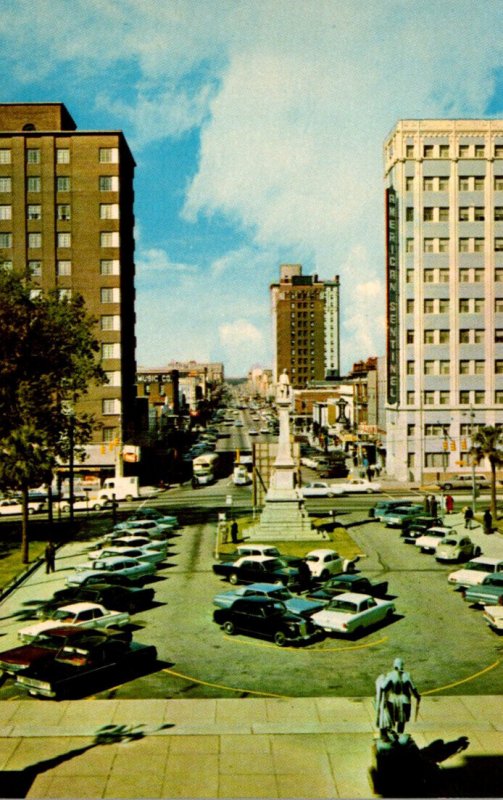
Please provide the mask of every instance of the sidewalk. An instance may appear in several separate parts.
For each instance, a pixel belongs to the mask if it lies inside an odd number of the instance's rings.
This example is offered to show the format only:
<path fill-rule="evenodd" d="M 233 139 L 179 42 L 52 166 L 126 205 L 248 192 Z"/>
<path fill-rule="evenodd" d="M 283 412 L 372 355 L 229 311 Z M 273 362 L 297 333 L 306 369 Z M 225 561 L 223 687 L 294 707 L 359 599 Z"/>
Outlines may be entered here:
<path fill-rule="evenodd" d="M 372 698 L 305 698 L 288 700 L 274 699 L 160 700 L 133 701 L 100 700 L 45 703 L 38 701 L 16 701 L 0 703 L 0 760 L 2 772 L 1 797 L 58 798 L 249 798 L 369 798 L 375 796 L 367 773 L 372 762 L 372 746 L 375 734 Z M 446 744 L 464 735 L 471 741 L 468 749 L 449 758 L 444 764 L 444 774 L 453 778 L 452 786 L 462 786 L 462 792 L 444 796 L 499 797 L 503 783 L 503 697 L 425 697 L 421 704 L 418 719 L 408 727 L 419 748 L 441 738 Z M 115 726 L 100 737 L 110 743 L 95 743 L 96 734 L 106 725 Z"/>

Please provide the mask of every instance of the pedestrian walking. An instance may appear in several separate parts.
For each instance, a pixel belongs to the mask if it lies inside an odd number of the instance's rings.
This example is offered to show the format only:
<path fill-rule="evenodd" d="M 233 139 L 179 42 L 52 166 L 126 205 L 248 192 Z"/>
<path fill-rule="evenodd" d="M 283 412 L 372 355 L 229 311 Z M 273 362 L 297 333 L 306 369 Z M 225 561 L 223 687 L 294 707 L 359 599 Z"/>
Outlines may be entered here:
<path fill-rule="evenodd" d="M 465 526 L 464 524 L 465 529 L 471 529 L 474 516 L 472 508 L 468 506 L 466 506 L 463 510 L 464 516 Z"/>
<path fill-rule="evenodd" d="M 453 495 L 447 494 L 445 497 L 445 502 L 446 510 L 447 514 L 451 514 L 453 512 L 454 506 L 454 500 L 452 496 Z"/>
<path fill-rule="evenodd" d="M 491 534 L 493 529 L 492 522 L 492 515 L 489 509 L 486 509 L 483 516 L 484 534 Z"/>
<path fill-rule="evenodd" d="M 424 507 L 425 513 L 426 515 L 430 515 L 431 511 L 430 500 L 430 496 L 426 495 L 424 499 Z"/>
<path fill-rule="evenodd" d="M 298 567 L 299 573 L 299 578 L 300 590 L 308 590 L 311 586 L 311 571 L 306 561 L 303 558 L 299 563 Z"/>
<path fill-rule="evenodd" d="M 238 539 L 238 525 L 236 521 L 237 520 L 234 520 L 231 525 L 230 531 L 231 539 L 232 543 L 237 543 Z"/>
<path fill-rule="evenodd" d="M 433 494 L 430 498 L 430 513 L 432 517 L 436 517 L 438 513 L 438 502 L 435 496 Z"/>
<path fill-rule="evenodd" d="M 51 573 L 55 571 L 55 547 L 52 541 L 49 541 L 46 546 L 44 555 L 45 559 L 46 569 L 46 574 Z"/>

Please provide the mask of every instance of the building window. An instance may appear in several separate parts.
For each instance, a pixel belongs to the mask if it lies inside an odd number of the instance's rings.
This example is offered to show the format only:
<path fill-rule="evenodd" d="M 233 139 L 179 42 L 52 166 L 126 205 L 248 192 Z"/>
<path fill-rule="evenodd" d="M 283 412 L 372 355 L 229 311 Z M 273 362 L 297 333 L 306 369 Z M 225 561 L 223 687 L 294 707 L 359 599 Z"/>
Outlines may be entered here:
<path fill-rule="evenodd" d="M 108 385 L 113 386 L 121 386 L 121 375 L 120 371 L 106 371 L 105 374 L 108 380 Z"/>
<path fill-rule="evenodd" d="M 426 222 L 432 222 L 434 219 L 434 211 L 433 207 L 425 207 L 423 210 L 423 220 Z"/>
<path fill-rule="evenodd" d="M 28 247 L 33 249 L 42 248 L 42 233 L 38 232 L 34 232 L 32 233 L 28 233 Z"/>
<path fill-rule="evenodd" d="M 470 392 L 467 390 L 461 390 L 459 393 L 459 400 L 460 404 L 464 404 L 468 405 L 470 402 Z"/>
<path fill-rule="evenodd" d="M 406 302 L 406 313 L 410 314 L 414 313 L 414 300 L 409 298 Z"/>
<path fill-rule="evenodd" d="M 503 144 L 499 143 L 495 143 L 494 148 L 494 156 L 497 158 L 502 158 L 503 156 Z"/>
<path fill-rule="evenodd" d="M 410 268 L 409 267 L 406 271 L 406 283 L 413 283 L 414 279 L 414 269 Z"/>
<path fill-rule="evenodd" d="M 470 181 L 469 177 L 465 176 L 460 176 L 459 178 L 458 185 L 459 191 L 469 191 L 470 189 Z"/>
<path fill-rule="evenodd" d="M 503 343 L 503 329 L 496 329 L 495 332 L 495 343 Z"/>
<path fill-rule="evenodd" d="M 481 375 L 485 374 L 485 362 L 486 361 L 477 359 L 474 363 L 474 373 L 478 375 Z"/>
<path fill-rule="evenodd" d="M 484 307 L 485 303 L 483 298 L 474 298 L 473 301 L 473 307 L 474 313 L 483 313 L 484 311 Z"/>
<path fill-rule="evenodd" d="M 63 300 L 68 300 L 71 298 L 72 294 L 72 290 L 69 288 L 62 288 L 58 289 L 58 299 L 62 301 Z"/>
<path fill-rule="evenodd" d="M 13 267 L 13 263 L 12 260 L 8 260 L 2 259 L 4 260 L 0 260 L 0 269 L 2 269 L 8 271 L 12 271 Z"/>
<path fill-rule="evenodd" d="M 438 180 L 438 185 L 439 191 L 448 191 L 449 187 L 449 178 L 447 177 L 439 177 Z"/>
<path fill-rule="evenodd" d="M 475 283 L 483 283 L 485 274 L 484 270 L 479 268 L 475 268 L 473 272 L 473 279 Z"/>
<path fill-rule="evenodd" d="M 458 154 L 460 158 L 467 158 L 469 155 L 469 145 L 465 144 L 461 144 L 460 146 L 459 144 L 459 149 Z"/>
<path fill-rule="evenodd" d="M 426 191 L 434 191 L 434 179 L 431 177 L 425 177 L 423 180 L 423 190 Z"/>
<path fill-rule="evenodd" d="M 501 268 L 497 268 L 495 269 L 494 278 L 495 282 L 503 282 L 503 269 Z"/>
<path fill-rule="evenodd" d="M 474 240 L 474 252 L 483 252 L 484 250 L 484 245 L 485 239 L 476 237 Z"/>
<path fill-rule="evenodd" d="M 503 360 L 501 359 L 496 359 L 495 364 L 495 373 L 498 374 L 503 374 Z"/>
<path fill-rule="evenodd" d="M 469 313 L 470 309 L 470 306 L 469 299 L 465 298 L 461 298 L 463 299 L 459 299 L 459 312 L 462 313 Z"/>
<path fill-rule="evenodd" d="M 40 220 L 42 217 L 42 210 L 41 205 L 28 205 L 27 210 L 27 216 L 28 220 Z"/>
<path fill-rule="evenodd" d="M 414 330 L 408 329 L 406 332 L 406 343 L 409 344 L 413 344 L 414 342 Z"/>
<path fill-rule="evenodd" d="M 484 404 L 485 402 L 485 391 L 481 390 L 475 390 L 474 393 L 474 404 Z"/>
<path fill-rule="evenodd" d="M 406 252 L 409 253 L 413 253 L 414 251 L 414 242 L 413 238 L 407 238 L 406 241 Z"/>
<path fill-rule="evenodd" d="M 430 390 L 426 390 L 428 391 L 424 391 L 424 405 L 434 405 L 435 403 L 435 392 Z"/>
<path fill-rule="evenodd" d="M 425 468 L 443 468 L 443 461 L 444 457 L 443 453 L 437 452 L 431 453 L 425 453 Z"/>
<path fill-rule="evenodd" d="M 31 300 L 34 300 L 42 296 L 42 290 L 39 288 L 35 288 L 30 290 L 29 296 Z"/>
<path fill-rule="evenodd" d="M 449 343 L 450 339 L 450 331 L 445 329 L 440 329 L 439 332 L 439 343 L 442 344 Z"/>
<path fill-rule="evenodd" d="M 497 191 L 503 191 L 503 176 L 495 176 L 494 181 L 494 190 Z"/>
<path fill-rule="evenodd" d="M 432 269 L 425 269 L 423 274 L 424 282 L 427 283 L 433 283 L 435 282 L 434 277 L 434 270 Z"/>
<path fill-rule="evenodd" d="M 102 399 L 102 411 L 103 415 L 107 415 L 118 414 L 120 413 L 120 400 L 113 398 L 108 399 Z"/>
<path fill-rule="evenodd" d="M 444 269 L 442 267 L 439 271 L 439 282 L 442 283 L 449 283 L 450 278 L 450 274 L 448 269 Z"/>
<path fill-rule="evenodd" d="M 458 217 L 459 221 L 469 221 L 469 207 L 459 207 L 458 212 Z"/>
<path fill-rule="evenodd" d="M 100 324 L 101 330 L 120 330 L 120 315 L 105 315 L 101 317 Z"/>
<path fill-rule="evenodd" d="M 72 272 L 72 262 L 69 260 L 57 260 L 57 272 L 58 276 L 70 276 Z"/>
<path fill-rule="evenodd" d="M 11 150 L 9 149 L 0 149 L 0 164 L 10 164 L 11 162 Z"/>
<path fill-rule="evenodd" d="M 474 177 L 474 190 L 477 191 L 483 191 L 485 186 L 485 178 L 484 176 Z"/>
<path fill-rule="evenodd" d="M 439 393 L 439 404 L 442 405 L 449 405 L 450 401 L 450 392 L 446 390 L 441 390 Z"/>
<path fill-rule="evenodd" d="M 100 219 L 119 219 L 119 204 L 100 204 Z"/>
<path fill-rule="evenodd" d="M 449 375 L 450 373 L 450 361 L 448 360 L 440 360 L 439 365 L 439 373 L 442 375 Z"/>
<path fill-rule="evenodd" d="M 461 375 L 465 375 L 470 373 L 470 361 L 467 359 L 463 359 L 459 361 L 459 372 Z"/>
<path fill-rule="evenodd" d="M 415 427 L 416 427 L 414 423 L 409 423 L 407 426 L 407 436 L 410 437 L 414 436 L 415 434 Z"/>
<path fill-rule="evenodd" d="M 438 309 L 439 313 L 448 313 L 449 311 L 449 299 L 441 298 L 438 301 Z"/>
<path fill-rule="evenodd" d="M 484 342 L 485 335 L 485 331 L 482 329 L 475 329 L 473 333 L 474 342 L 475 344 L 479 344 Z"/>
<path fill-rule="evenodd" d="M 478 144 L 480 145 L 475 145 L 474 150 L 475 159 L 476 158 L 484 158 L 485 152 L 485 147 L 486 146 Z"/>
<path fill-rule="evenodd" d="M 449 158 L 449 145 L 447 144 L 440 144 L 439 147 L 439 157 L 442 158 Z"/>
<path fill-rule="evenodd" d="M 406 221 L 411 222 L 415 221 L 414 220 L 414 208 L 412 207 L 407 207 L 406 210 Z"/>
<path fill-rule="evenodd" d="M 57 232 L 57 248 L 67 248 L 71 247 L 71 232 Z"/>
<path fill-rule="evenodd" d="M 470 277 L 470 270 L 467 268 L 461 268 L 459 271 L 459 279 L 460 283 L 466 283 L 470 282 L 471 278 Z"/>
<path fill-rule="evenodd" d="M 42 273 L 42 262 L 39 260 L 28 260 L 28 267 L 31 277 L 41 277 Z"/>
<path fill-rule="evenodd" d="M 460 329 L 459 332 L 459 343 L 464 344 L 468 344 L 470 341 L 470 333 L 469 329 Z"/>
<path fill-rule="evenodd" d="M 414 375 L 415 373 L 415 361 L 413 360 L 408 360 L 407 363 L 407 375 Z"/>
<path fill-rule="evenodd" d="M 0 177 L 0 192 L 3 193 L 10 193 L 11 191 L 11 178 L 9 177 Z"/>
<path fill-rule="evenodd" d="M 56 151 L 56 160 L 58 164 L 70 164 L 70 150 L 67 148 L 58 148 Z"/>
<path fill-rule="evenodd" d="M 0 205 L 0 220 L 10 220 L 12 217 L 12 206 L 10 205 Z"/>
<path fill-rule="evenodd" d="M 429 144 L 428 145 L 424 145 L 423 150 L 423 154 L 424 158 L 432 158 L 434 153 L 434 149 L 433 145 Z"/>
<path fill-rule="evenodd" d="M 469 244 L 470 240 L 467 238 L 459 238 L 459 247 L 458 245 L 459 252 L 469 252 Z"/>
<path fill-rule="evenodd" d="M 414 145 L 412 144 L 406 144 L 406 157 L 409 158 L 413 158 L 414 156 Z"/>
<path fill-rule="evenodd" d="M 423 244 L 423 251 L 426 253 L 433 253 L 434 251 L 434 239 L 430 238 L 425 238 Z"/>
<path fill-rule="evenodd" d="M 495 403 L 498 404 L 503 404 L 503 390 L 496 390 L 495 393 Z"/>
<path fill-rule="evenodd" d="M 70 177 L 66 176 L 57 176 L 56 181 L 56 188 L 58 192 L 66 192 L 70 191 L 71 182 L 70 181 Z"/>
<path fill-rule="evenodd" d="M 100 291 L 100 299 L 101 303 L 120 303 L 120 287 L 103 287 Z"/>
<path fill-rule="evenodd" d="M 109 231 L 107 232 L 100 232 L 100 247 L 119 247 L 119 231 Z"/>
<path fill-rule="evenodd" d="M 102 359 L 120 359 L 120 343 L 102 343 L 101 351 L 101 355 Z"/>
<path fill-rule="evenodd" d="M 110 427 L 104 427 L 102 430 L 102 443 L 108 444 L 115 443 L 117 436 L 117 429 Z"/>
<path fill-rule="evenodd" d="M 413 191 L 414 187 L 414 178 L 412 177 L 406 177 L 405 180 L 405 187 L 406 191 Z M 503 183 L 503 178 L 502 181 Z"/>
<path fill-rule="evenodd" d="M 99 148 L 99 163 L 118 163 L 118 148 L 112 148 L 108 147 L 106 148 Z"/>
<path fill-rule="evenodd" d="M 425 314 L 430 314 L 434 313 L 434 300 L 432 299 L 425 299 L 424 302 L 424 307 L 423 309 Z"/>
<path fill-rule="evenodd" d="M 58 204 L 57 209 L 57 219 L 60 221 L 70 221 L 71 217 L 71 206 L 68 204 Z"/>
<path fill-rule="evenodd" d="M 435 361 L 431 360 L 425 360 L 424 363 L 424 374 L 427 375 L 433 375 L 435 370 Z"/>
<path fill-rule="evenodd" d="M 12 233 L 5 233 L 1 232 L 0 235 L 0 248 L 11 248 L 12 246 Z"/>
<path fill-rule="evenodd" d="M 38 193 L 41 191 L 41 178 L 38 176 L 27 176 L 27 192 Z"/>
<path fill-rule="evenodd" d="M 485 219 L 485 209 L 482 205 L 482 207 L 475 207 L 474 210 L 474 220 L 477 221 L 484 221 Z"/>
<path fill-rule="evenodd" d="M 439 222 L 448 222 L 449 220 L 449 207 L 439 207 L 438 212 L 439 218 Z"/>
<path fill-rule="evenodd" d="M 415 403 L 415 392 L 413 391 L 407 391 L 406 398 L 407 405 L 414 405 Z"/>
<path fill-rule="evenodd" d="M 449 248 L 449 239 L 447 238 L 441 238 L 438 240 L 438 244 L 439 252 L 443 253 L 444 252 L 448 252 Z"/>
<path fill-rule="evenodd" d="M 495 240 L 494 247 L 495 251 L 499 252 L 503 252 L 503 238 L 501 237 L 496 237 Z"/>
<path fill-rule="evenodd" d="M 424 343 L 427 344 L 434 344 L 434 330 L 430 329 L 425 329 L 424 332 Z"/>
<path fill-rule="evenodd" d="M 30 148 L 26 152 L 26 160 L 28 164 L 40 164 L 40 149 Z"/>
<path fill-rule="evenodd" d="M 120 264 L 119 260 L 115 259 L 105 259 L 100 261 L 100 275 L 120 275 Z"/>
<path fill-rule="evenodd" d="M 107 192 L 112 191 L 117 192 L 119 189 L 119 176 L 99 176 L 99 190 L 102 192 Z"/>

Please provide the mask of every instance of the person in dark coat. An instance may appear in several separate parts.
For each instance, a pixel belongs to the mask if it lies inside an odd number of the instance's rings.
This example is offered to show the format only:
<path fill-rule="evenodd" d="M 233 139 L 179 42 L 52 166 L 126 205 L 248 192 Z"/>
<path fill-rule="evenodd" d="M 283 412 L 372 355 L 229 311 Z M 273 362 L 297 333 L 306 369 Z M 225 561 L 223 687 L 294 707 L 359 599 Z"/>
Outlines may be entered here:
<path fill-rule="evenodd" d="M 309 589 L 311 585 L 311 581 L 312 577 L 310 568 L 305 560 L 301 560 L 298 565 L 300 589 L 305 590 Z"/>
<path fill-rule="evenodd" d="M 45 559 L 46 569 L 46 574 L 51 573 L 55 571 L 55 547 L 52 541 L 49 541 L 46 546 L 44 555 Z"/>
<path fill-rule="evenodd" d="M 238 525 L 236 521 L 234 520 L 231 525 L 230 531 L 232 544 L 233 543 L 237 543 L 238 539 Z"/>
<path fill-rule="evenodd" d="M 464 510 L 464 513 L 465 529 L 471 529 L 474 516 L 472 508 L 468 506 L 466 506 Z"/>
<path fill-rule="evenodd" d="M 492 515 L 489 509 L 486 509 L 483 516 L 484 534 L 488 534 L 492 533 L 493 528 L 492 523 Z"/>
<path fill-rule="evenodd" d="M 430 496 L 426 495 L 424 499 L 424 507 L 425 513 L 426 515 L 430 515 L 431 511 L 430 500 Z"/>
<path fill-rule="evenodd" d="M 436 498 L 432 495 L 430 498 L 430 512 L 431 516 L 436 517 L 438 512 L 438 502 Z"/>

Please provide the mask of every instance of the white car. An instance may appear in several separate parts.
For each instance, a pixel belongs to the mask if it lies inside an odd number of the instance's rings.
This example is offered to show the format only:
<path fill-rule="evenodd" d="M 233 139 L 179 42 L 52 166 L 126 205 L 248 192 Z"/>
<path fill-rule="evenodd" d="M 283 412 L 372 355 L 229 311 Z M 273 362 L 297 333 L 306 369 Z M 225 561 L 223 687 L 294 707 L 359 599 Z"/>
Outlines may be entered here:
<path fill-rule="evenodd" d="M 431 527 L 422 535 L 415 540 L 415 546 L 425 553 L 432 553 L 436 552 L 437 547 L 451 532 L 451 528 L 439 527 Z"/>
<path fill-rule="evenodd" d="M 341 557 L 337 552 L 331 549 L 325 549 L 321 548 L 310 551 L 304 558 L 311 572 L 312 578 L 323 580 L 327 580 L 332 575 L 339 574 L 346 571 L 349 562 Z"/>
<path fill-rule="evenodd" d="M 130 623 L 129 613 L 110 610 L 101 605 L 87 602 L 82 602 L 61 607 L 53 612 L 49 618 L 22 629 L 18 633 L 18 638 L 24 642 L 30 642 L 38 635 L 55 627 L 71 625 L 88 628 L 95 628 L 121 627 Z"/>
<path fill-rule="evenodd" d="M 369 627 L 383 620 L 391 620 L 396 612 L 393 602 L 380 599 L 364 594 L 345 592 L 332 599 L 325 608 L 311 615 L 312 622 L 318 627 L 329 633 L 351 634 L 359 629 Z"/>
<path fill-rule="evenodd" d="M 343 483 L 338 483 L 335 485 L 339 493 L 367 493 L 369 494 L 381 492 L 382 488 L 379 483 L 360 478 L 355 478 Z"/>
<path fill-rule="evenodd" d="M 166 559 L 166 553 L 152 548 L 147 545 L 139 547 L 110 545 L 99 551 L 89 554 L 91 559 L 108 558 L 118 556 L 124 556 L 130 558 L 134 558 L 140 561 L 145 561 L 149 563 L 158 564 Z"/>
<path fill-rule="evenodd" d="M 303 497 L 330 497 L 343 493 L 339 491 L 338 487 L 328 483 L 320 481 L 314 481 L 303 486 L 300 491 Z"/>
<path fill-rule="evenodd" d="M 503 571 L 503 559 L 483 556 L 479 556 L 471 560 L 461 569 L 449 574 L 448 578 L 448 582 L 455 585 L 460 588 L 472 586 L 481 584 L 485 577 L 495 572 Z"/>
<path fill-rule="evenodd" d="M 481 548 L 473 543 L 469 536 L 462 534 L 455 534 L 451 531 L 447 536 L 438 543 L 435 553 L 435 557 L 438 562 L 455 562 L 465 560 L 479 556 L 481 553 Z"/>
<path fill-rule="evenodd" d="M 167 554 L 168 544 L 166 540 L 152 540 L 147 536 L 131 534 L 126 535 L 117 537 L 112 540 L 102 540 L 93 546 L 94 550 L 88 554 L 93 558 L 101 557 L 96 554 L 105 548 L 107 549 L 111 547 L 116 548 L 123 547 L 127 548 L 132 547 L 138 547 L 143 548 L 145 545 L 154 550 Z"/>
<path fill-rule="evenodd" d="M 117 556 L 104 559 L 96 559 L 89 563 L 76 566 L 74 573 L 69 575 L 66 580 L 67 586 L 78 586 L 86 582 L 90 575 L 98 573 L 106 575 L 107 574 L 118 575 L 132 582 L 140 581 L 155 574 L 156 569 L 155 565 L 147 562 L 121 556 Z"/>
<path fill-rule="evenodd" d="M 498 633 L 503 633 L 503 605 L 485 605 L 483 615 L 484 619 L 493 630 Z"/>
<path fill-rule="evenodd" d="M 4 498 L 0 500 L 0 515 L 22 515 L 22 504 L 19 500 L 12 498 Z M 45 503 L 36 501 L 38 502 L 28 502 L 28 514 L 30 515 L 42 511 Z"/>

